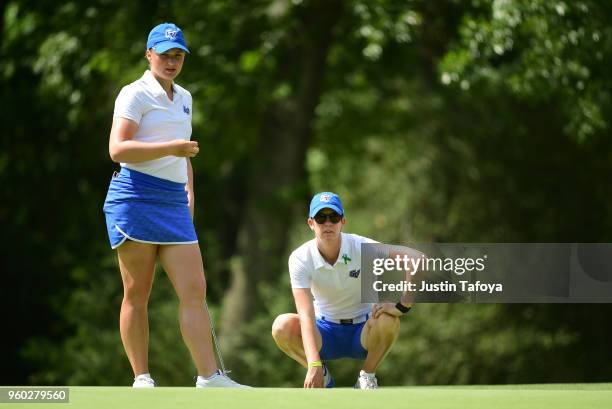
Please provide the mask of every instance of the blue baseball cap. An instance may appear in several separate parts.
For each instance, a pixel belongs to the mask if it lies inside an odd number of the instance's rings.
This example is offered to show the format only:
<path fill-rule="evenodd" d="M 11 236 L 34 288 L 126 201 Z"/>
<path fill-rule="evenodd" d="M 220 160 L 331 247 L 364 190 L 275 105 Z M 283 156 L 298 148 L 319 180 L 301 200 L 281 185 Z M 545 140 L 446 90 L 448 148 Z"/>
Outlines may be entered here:
<path fill-rule="evenodd" d="M 179 27 L 171 23 L 162 23 L 153 28 L 149 34 L 147 42 L 147 49 L 152 49 L 157 53 L 162 53 L 173 48 L 179 48 L 189 53 L 182 31 Z"/>
<path fill-rule="evenodd" d="M 315 216 L 321 209 L 328 208 L 333 210 L 339 214 L 344 216 L 344 211 L 342 203 L 338 195 L 334 193 L 330 192 L 322 192 L 314 195 L 312 199 L 310 204 L 309 217 L 311 218 Z"/>

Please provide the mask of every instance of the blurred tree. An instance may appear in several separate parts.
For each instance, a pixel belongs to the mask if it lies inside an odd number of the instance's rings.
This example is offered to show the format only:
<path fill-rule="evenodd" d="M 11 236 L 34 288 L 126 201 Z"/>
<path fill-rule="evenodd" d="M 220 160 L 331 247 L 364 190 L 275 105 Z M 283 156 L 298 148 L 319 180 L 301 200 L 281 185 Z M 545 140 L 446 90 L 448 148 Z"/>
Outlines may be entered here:
<path fill-rule="evenodd" d="M 290 2 L 276 1 L 250 9 L 250 14 L 242 14 L 229 31 L 220 31 L 215 34 L 224 37 L 208 36 L 208 41 L 214 44 L 232 44 L 231 51 L 214 46 L 209 52 L 230 62 L 232 52 L 239 54 L 231 68 L 245 82 L 240 93 L 250 105 L 245 111 L 249 113 L 250 123 L 245 124 L 253 140 L 243 154 L 246 162 L 241 168 L 241 200 L 229 206 L 237 208 L 237 217 L 233 220 L 234 228 L 232 262 L 230 266 L 231 280 L 223 305 L 223 336 L 229 350 L 237 348 L 240 343 L 241 323 L 249 321 L 265 308 L 266 302 L 255 289 L 262 283 L 271 283 L 284 268 L 282 257 L 286 249 L 286 241 L 296 199 L 304 196 L 307 191 L 304 181 L 305 170 L 303 164 L 312 131 L 311 125 L 322 88 L 328 49 L 332 39 L 332 33 L 342 10 L 340 1 L 314 1 L 294 6 Z M 211 4 L 199 18 L 208 23 L 217 24 L 214 4 Z M 230 131 L 225 136 L 235 141 L 243 136 Z M 226 3 L 222 8 L 238 8 L 238 4 Z M 247 118 L 235 118 L 239 124 Z M 234 202 L 235 198 L 228 198 L 227 202 Z M 224 20 L 233 14 L 224 14 Z"/>
<path fill-rule="evenodd" d="M 554 100 L 567 119 L 564 130 L 582 141 L 608 129 L 609 124 L 611 80 L 610 71 L 602 68 L 610 65 L 612 45 L 612 29 L 608 22 L 612 9 L 610 3 L 591 0 L 550 2 L 542 0 L 505 0 L 489 2 L 472 1 L 477 7 L 474 13 L 466 13 L 461 25 L 460 36 L 452 45 L 452 51 L 446 55 L 441 67 L 442 83 L 467 89 L 482 81 L 508 90 L 524 101 L 535 103 Z"/>
<path fill-rule="evenodd" d="M 86 281 L 88 276 L 101 273 L 98 263 L 104 253 L 104 242 L 98 239 L 104 232 L 100 211 L 104 195 L 101 185 L 107 183 L 111 169 L 106 156 L 106 142 L 96 130 L 105 129 L 108 123 L 108 113 L 94 108 L 108 104 L 110 96 L 108 69 L 112 62 L 107 62 L 105 66 L 96 63 L 100 42 L 114 44 L 112 38 L 121 39 L 125 32 L 118 34 L 103 29 L 97 21 L 115 21 L 118 26 L 122 23 L 121 12 L 116 13 L 112 6 L 105 7 L 69 2 L 58 7 L 56 2 L 4 2 L 2 45 L 1 97 L 6 101 L 0 113 L 0 120 L 3 124 L 0 153 L 0 215 L 3 227 L 2 248 L 2 270 L 6 272 L 4 286 L 6 292 L 4 300 L 13 312 L 7 315 L 6 330 L 13 335 L 6 340 L 10 350 L 18 350 L 30 337 L 43 336 L 54 342 L 60 342 L 69 332 L 66 321 L 61 319 L 63 301 L 69 297 L 75 283 Z M 0 375 L 2 383 L 11 383 L 33 371 L 33 367 L 25 364 L 19 354 L 8 354 L 6 363 L 11 369 Z M 67 23 L 79 20 L 80 24 Z"/>

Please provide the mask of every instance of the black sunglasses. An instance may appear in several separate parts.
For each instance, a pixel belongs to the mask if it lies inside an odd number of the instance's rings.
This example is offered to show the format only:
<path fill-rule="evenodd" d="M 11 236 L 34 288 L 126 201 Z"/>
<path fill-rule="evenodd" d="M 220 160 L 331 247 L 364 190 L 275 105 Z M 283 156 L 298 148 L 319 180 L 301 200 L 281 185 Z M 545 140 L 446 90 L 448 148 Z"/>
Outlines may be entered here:
<path fill-rule="evenodd" d="M 328 214 L 318 213 L 314 216 L 314 220 L 315 220 L 317 224 L 324 224 L 328 219 L 331 223 L 336 224 L 341 221 L 341 220 L 343 216 L 335 212 Z"/>

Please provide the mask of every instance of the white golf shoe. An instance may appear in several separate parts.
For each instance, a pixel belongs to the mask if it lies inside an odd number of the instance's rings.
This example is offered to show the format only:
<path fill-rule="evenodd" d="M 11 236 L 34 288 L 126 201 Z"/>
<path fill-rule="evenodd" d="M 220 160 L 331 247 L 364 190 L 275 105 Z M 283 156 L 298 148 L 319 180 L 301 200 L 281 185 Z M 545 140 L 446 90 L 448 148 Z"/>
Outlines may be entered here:
<path fill-rule="evenodd" d="M 378 387 L 376 375 L 367 373 L 362 370 L 360 374 L 354 387 L 356 389 L 377 389 Z"/>
<path fill-rule="evenodd" d="M 227 374 L 217 370 L 213 375 L 207 378 L 202 376 L 198 376 L 196 382 L 196 387 L 199 388 L 252 388 L 249 386 L 243 385 L 236 382 L 230 378 Z"/>
<path fill-rule="evenodd" d="M 153 388 L 156 386 L 155 381 L 151 378 L 150 374 L 146 373 L 148 374 L 142 374 L 137 376 L 134 380 L 133 384 L 133 388 Z"/>

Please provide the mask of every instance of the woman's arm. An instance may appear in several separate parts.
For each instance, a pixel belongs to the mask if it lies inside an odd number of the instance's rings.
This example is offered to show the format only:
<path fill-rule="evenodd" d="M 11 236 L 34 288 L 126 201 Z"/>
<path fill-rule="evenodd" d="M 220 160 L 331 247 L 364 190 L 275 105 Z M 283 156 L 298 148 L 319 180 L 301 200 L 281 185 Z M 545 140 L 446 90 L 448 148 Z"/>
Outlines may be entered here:
<path fill-rule="evenodd" d="M 114 117 L 109 140 L 109 151 L 111 159 L 115 162 L 135 163 L 147 161 L 160 158 L 165 156 L 194 157 L 199 152 L 198 143 L 194 141 L 188 141 L 181 139 L 177 139 L 167 142 L 155 142 L 151 143 L 147 142 L 134 141 L 133 138 L 138 129 L 138 123 L 124 118 Z"/>
<path fill-rule="evenodd" d="M 315 327 L 315 317 L 313 304 L 310 289 L 306 288 L 293 288 L 293 294 L 297 311 L 299 316 L 302 339 L 307 363 L 311 363 L 315 361 L 320 361 L 320 357 L 316 342 Z M 304 383 L 304 388 L 323 387 L 324 373 L 322 366 L 316 366 L 314 367 L 309 367 Z"/>

